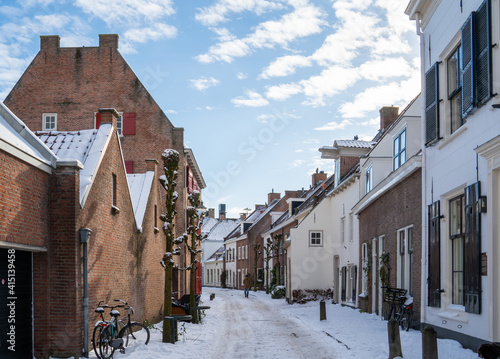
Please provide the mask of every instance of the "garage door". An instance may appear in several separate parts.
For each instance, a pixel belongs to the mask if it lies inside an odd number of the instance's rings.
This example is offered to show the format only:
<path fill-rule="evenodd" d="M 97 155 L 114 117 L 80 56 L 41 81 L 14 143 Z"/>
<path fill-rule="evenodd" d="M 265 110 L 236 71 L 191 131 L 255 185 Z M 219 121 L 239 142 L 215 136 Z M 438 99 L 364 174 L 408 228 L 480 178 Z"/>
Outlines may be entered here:
<path fill-rule="evenodd" d="M 19 358 L 32 358 L 32 265 L 31 252 L 0 248 L 0 358 L 10 359 Z"/>

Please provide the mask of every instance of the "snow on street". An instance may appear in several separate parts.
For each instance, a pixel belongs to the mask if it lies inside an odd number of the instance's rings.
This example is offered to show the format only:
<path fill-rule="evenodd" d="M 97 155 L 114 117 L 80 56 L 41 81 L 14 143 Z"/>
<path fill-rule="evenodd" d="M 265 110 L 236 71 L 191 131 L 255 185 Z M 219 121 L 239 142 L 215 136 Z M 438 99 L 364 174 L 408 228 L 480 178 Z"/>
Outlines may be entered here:
<path fill-rule="evenodd" d="M 250 292 L 250 298 L 245 298 L 242 291 L 227 289 L 203 287 L 202 304 L 212 307 L 205 311 L 206 316 L 200 326 L 189 323 L 178 324 L 182 339 L 174 344 L 165 344 L 161 342 L 161 323 L 152 330 L 150 345 L 127 348 L 126 354 L 115 353 L 114 359 L 138 358 L 143 359 L 181 358 L 227 358 L 280 358 L 293 359 L 297 358 L 372 359 L 388 359 L 387 323 L 374 315 L 326 302 L 327 321 L 319 321 L 319 302 L 289 305 L 283 300 L 274 300 L 263 292 Z M 439 359 L 468 359 L 477 358 L 477 354 L 470 350 L 462 348 L 458 341 L 438 339 Z M 407 332 L 401 332 L 402 350 L 405 359 L 421 359 L 421 335 L 419 331 L 411 330 Z M 210 302 L 209 297 L 212 292 L 216 298 Z M 95 354 L 91 353 L 90 358 L 96 358 Z"/>

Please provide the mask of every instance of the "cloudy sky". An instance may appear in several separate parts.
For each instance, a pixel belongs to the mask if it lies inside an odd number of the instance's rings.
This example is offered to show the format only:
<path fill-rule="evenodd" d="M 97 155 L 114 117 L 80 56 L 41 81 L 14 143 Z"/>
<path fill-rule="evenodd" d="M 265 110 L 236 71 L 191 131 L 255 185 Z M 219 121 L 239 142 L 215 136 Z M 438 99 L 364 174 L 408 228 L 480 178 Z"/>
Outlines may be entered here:
<path fill-rule="evenodd" d="M 379 108 L 392 105 L 404 108 L 420 91 L 419 49 L 415 26 L 403 13 L 408 1 L 393 0 L 148 0 L 0 0 L 0 100 L 4 99 L 39 50 L 40 35 L 59 35 L 63 47 L 98 46 L 98 33 L 119 33 L 119 50 L 175 126 L 185 128 L 186 146 L 192 148 L 208 185 L 203 194 L 205 206 L 217 208 L 219 203 L 225 203 L 231 216 L 236 216 L 245 208 L 266 202 L 268 192 L 309 188 L 312 174 L 317 168 L 330 174 L 333 170 L 333 162 L 320 159 L 319 147 L 332 144 L 334 139 L 350 139 L 357 135 L 362 139 L 371 139 L 379 128 Z"/>

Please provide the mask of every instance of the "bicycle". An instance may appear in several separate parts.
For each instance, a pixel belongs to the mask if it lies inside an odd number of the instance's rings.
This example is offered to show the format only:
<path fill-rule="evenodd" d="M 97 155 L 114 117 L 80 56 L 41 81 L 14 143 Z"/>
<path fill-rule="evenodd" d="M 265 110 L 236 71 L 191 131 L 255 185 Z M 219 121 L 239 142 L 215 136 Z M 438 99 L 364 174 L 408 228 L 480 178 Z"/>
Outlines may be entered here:
<path fill-rule="evenodd" d="M 125 308 L 127 311 L 127 322 L 123 328 L 122 327 L 117 337 L 124 339 L 123 340 L 124 347 L 129 347 L 134 345 L 141 344 L 148 345 L 150 338 L 150 332 L 148 328 L 141 323 L 132 321 L 131 318 L 131 314 L 134 314 L 134 309 L 126 302 L 122 300 L 115 299 L 114 301 L 119 301 L 123 303 Z M 144 330 L 145 334 L 141 332 Z M 139 331 L 142 334 L 138 334 Z"/>
<path fill-rule="evenodd" d="M 120 312 L 114 308 L 120 308 L 125 306 L 123 305 L 119 305 L 110 307 L 111 320 L 103 322 L 100 326 L 98 343 L 97 345 L 99 349 L 100 359 L 111 359 L 114 353 L 117 348 L 121 353 L 125 353 L 124 340 L 119 335 L 120 330 L 119 329 L 119 324 L 118 317 L 120 316 Z"/>
<path fill-rule="evenodd" d="M 401 296 L 397 299 L 399 300 L 399 305 L 395 314 L 394 317 L 403 330 L 408 331 L 411 325 L 413 318 L 413 302 L 406 304 L 407 300 L 406 296 Z"/>
<path fill-rule="evenodd" d="M 95 312 L 99 314 L 100 320 L 98 320 L 95 324 L 92 339 L 92 343 L 94 351 L 98 359 L 101 359 L 100 354 L 100 343 L 99 339 L 102 331 L 107 325 L 105 320 L 104 317 L 105 308 L 109 308 L 107 304 L 102 305 L 103 301 L 100 301 L 96 309 L 95 308 Z"/>

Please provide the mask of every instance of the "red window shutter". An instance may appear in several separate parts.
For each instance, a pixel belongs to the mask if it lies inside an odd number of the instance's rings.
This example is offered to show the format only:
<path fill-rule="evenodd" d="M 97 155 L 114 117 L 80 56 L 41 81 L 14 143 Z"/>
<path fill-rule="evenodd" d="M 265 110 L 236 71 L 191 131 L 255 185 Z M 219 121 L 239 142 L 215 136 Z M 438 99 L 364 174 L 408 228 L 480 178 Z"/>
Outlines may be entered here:
<path fill-rule="evenodd" d="M 134 113 L 123 113 L 122 121 L 122 128 L 123 126 L 122 133 L 124 135 L 135 135 L 136 121 L 136 114 Z"/>
<path fill-rule="evenodd" d="M 133 172 L 133 161 L 125 161 L 125 166 L 127 175 L 128 174 L 132 174 Z"/>
<path fill-rule="evenodd" d="M 101 122 L 101 113 L 97 112 L 99 113 L 96 113 L 95 118 L 95 127 L 97 130 L 100 126 Z"/>

